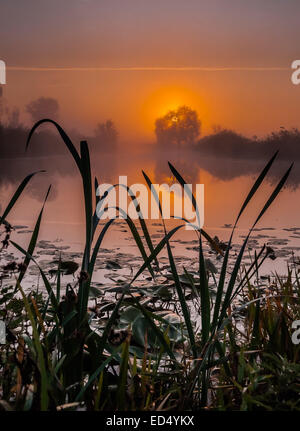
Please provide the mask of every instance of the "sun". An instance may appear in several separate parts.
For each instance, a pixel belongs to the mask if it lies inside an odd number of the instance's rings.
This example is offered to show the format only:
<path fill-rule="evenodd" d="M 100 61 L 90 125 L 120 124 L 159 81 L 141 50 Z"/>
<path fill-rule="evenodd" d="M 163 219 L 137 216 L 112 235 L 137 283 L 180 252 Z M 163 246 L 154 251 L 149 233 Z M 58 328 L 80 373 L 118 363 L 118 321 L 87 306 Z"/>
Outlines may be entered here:
<path fill-rule="evenodd" d="M 191 107 L 197 111 L 202 122 L 205 116 L 206 118 L 206 112 L 205 105 L 201 99 L 201 96 L 192 91 L 188 88 L 174 85 L 170 86 L 164 86 L 152 91 L 145 97 L 140 110 L 140 118 L 145 130 L 150 134 L 154 133 L 155 123 L 156 119 L 165 115 L 170 111 L 176 111 L 181 106 L 185 105 Z M 178 117 L 175 114 L 171 120 L 174 124 L 179 121 Z"/>

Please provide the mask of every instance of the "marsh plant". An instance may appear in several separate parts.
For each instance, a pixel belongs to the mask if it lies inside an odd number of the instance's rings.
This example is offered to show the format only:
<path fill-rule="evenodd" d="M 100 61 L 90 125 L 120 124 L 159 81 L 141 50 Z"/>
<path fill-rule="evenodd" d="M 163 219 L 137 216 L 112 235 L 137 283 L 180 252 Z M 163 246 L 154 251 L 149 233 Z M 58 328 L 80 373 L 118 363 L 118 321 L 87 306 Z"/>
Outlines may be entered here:
<path fill-rule="evenodd" d="M 104 202 L 96 192 L 99 186 L 97 178 L 92 179 L 88 144 L 83 140 L 78 151 L 64 130 L 55 121 L 44 119 L 35 124 L 29 135 L 26 148 L 30 146 L 31 138 L 37 128 L 44 123 L 51 123 L 57 130 L 74 161 L 81 177 L 85 210 L 85 247 L 77 278 L 63 288 L 62 279 L 63 271 L 68 271 L 68 265 L 60 257 L 57 261 L 54 281 L 44 271 L 34 256 L 45 205 L 50 192 L 49 187 L 26 250 L 15 242 L 9 218 L 10 212 L 33 176 L 40 173 L 32 173 L 20 184 L 0 218 L 2 233 L 2 253 L 8 246 L 24 256 L 22 263 L 13 262 L 1 267 L 1 317 L 6 323 L 6 342 L 0 348 L 0 407 L 7 410 L 184 410 L 196 409 L 247 410 L 299 409 L 299 346 L 291 341 L 291 323 L 299 317 L 299 297 L 300 285 L 297 268 L 289 268 L 286 279 L 277 277 L 264 284 L 257 281 L 260 267 L 265 260 L 274 257 L 274 250 L 264 246 L 256 251 L 250 265 L 244 267 L 243 259 L 252 231 L 284 187 L 293 166 L 285 172 L 258 213 L 236 256 L 231 256 L 232 241 L 238 222 L 263 182 L 276 159 L 277 153 L 268 162 L 252 186 L 237 216 L 228 242 L 224 243 L 212 238 L 198 223 L 193 226 L 197 237 L 198 271 L 192 271 L 187 267 L 179 268 L 174 257 L 170 241 L 179 230 L 185 227 L 186 219 L 179 220 L 179 224 L 168 230 L 164 221 L 161 202 L 149 176 L 143 171 L 144 179 L 154 198 L 163 222 L 163 237 L 155 246 L 134 193 L 128 190 L 138 215 L 136 222 L 116 206 L 116 217 L 110 219 L 100 226 L 96 211 Z M 96 260 L 101 258 L 101 245 L 111 226 L 120 217 L 124 219 L 144 262 L 129 280 L 107 289 L 116 297 L 107 300 L 105 289 L 98 289 L 93 282 Z M 29 264 L 36 266 L 44 285 L 46 294 L 36 290 L 29 291 L 22 287 Z M 206 242 L 221 262 L 221 269 L 218 274 L 204 252 Z M 162 273 L 159 259 L 161 251 L 166 249 L 168 258 L 167 273 Z M 186 182 L 174 166 L 169 163 L 171 173 L 184 190 Z M 196 214 L 200 214 L 195 197 L 190 193 L 189 198 Z M 198 313 L 197 325 L 191 315 L 191 308 Z M 146 274 L 144 284 L 139 282 L 141 276 Z M 233 265 L 229 270 L 229 261 L 233 259 Z M 140 234 L 135 223 L 140 224 Z M 117 184 L 111 190 L 122 186 Z"/>

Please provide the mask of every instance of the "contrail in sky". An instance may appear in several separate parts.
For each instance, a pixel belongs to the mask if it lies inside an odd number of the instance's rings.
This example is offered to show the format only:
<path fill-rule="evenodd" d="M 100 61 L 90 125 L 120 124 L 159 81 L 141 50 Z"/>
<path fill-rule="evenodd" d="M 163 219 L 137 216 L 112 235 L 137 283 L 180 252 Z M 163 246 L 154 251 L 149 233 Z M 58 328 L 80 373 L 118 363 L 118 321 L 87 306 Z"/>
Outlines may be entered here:
<path fill-rule="evenodd" d="M 127 72 L 134 71 L 146 71 L 160 72 L 169 71 L 176 71 L 205 72 L 213 71 L 211 72 L 236 71 L 286 71 L 291 69 L 287 67 L 238 67 L 240 66 L 234 67 L 231 66 L 227 67 L 219 67 L 185 66 L 181 67 L 155 66 L 141 66 L 125 67 L 121 66 L 111 67 L 43 67 L 10 66 L 7 66 L 7 69 L 13 71 L 21 71 L 44 72 L 74 71 L 83 72 L 95 71 L 104 72 L 123 71 Z"/>

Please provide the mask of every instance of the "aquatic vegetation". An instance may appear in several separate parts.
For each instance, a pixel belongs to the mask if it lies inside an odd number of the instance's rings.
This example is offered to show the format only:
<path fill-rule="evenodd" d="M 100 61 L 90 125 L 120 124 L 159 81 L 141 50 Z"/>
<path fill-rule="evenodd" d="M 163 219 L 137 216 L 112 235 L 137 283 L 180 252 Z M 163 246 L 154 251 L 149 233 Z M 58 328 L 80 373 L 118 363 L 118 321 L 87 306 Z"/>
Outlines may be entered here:
<path fill-rule="evenodd" d="M 97 265 L 103 239 L 115 220 L 109 220 L 99 230 L 98 219 L 95 209 L 101 198 L 95 194 L 99 182 L 92 178 L 88 145 L 81 141 L 79 153 L 61 126 L 51 120 L 41 120 L 31 130 L 27 143 L 28 148 L 33 133 L 42 123 L 49 122 L 55 126 L 74 160 L 82 180 L 85 215 L 85 246 L 80 267 L 75 261 L 58 259 L 52 261 L 54 268 L 47 274 L 34 256 L 45 205 L 50 191 L 49 187 L 26 250 L 11 238 L 11 227 L 7 220 L 11 209 L 20 197 L 34 173 L 25 178 L 16 191 L 0 219 L 0 226 L 4 226 L 3 248 L 13 247 L 24 256 L 22 264 L 12 262 L 1 267 L 0 276 L 3 283 L 0 300 L 0 312 L 7 325 L 7 343 L 0 346 L 0 360 L 1 408 L 20 410 L 54 410 L 83 408 L 89 410 L 160 410 L 209 408 L 214 409 L 299 409 L 299 348 L 291 342 L 290 322 L 299 318 L 299 296 L 300 286 L 297 269 L 293 277 L 290 270 L 286 281 L 278 278 L 266 285 L 259 281 L 259 270 L 263 262 L 274 255 L 274 250 L 265 246 L 255 252 L 253 259 L 247 267 L 243 267 L 243 258 L 252 233 L 259 221 L 283 188 L 289 176 L 292 165 L 284 174 L 263 206 L 233 260 L 233 267 L 229 269 L 233 237 L 239 220 L 266 177 L 277 156 L 273 156 L 263 169 L 248 194 L 233 225 L 229 241 L 225 243 L 194 226 L 197 238 L 198 270 L 177 266 L 170 242 L 174 235 L 184 226 L 186 221 L 168 231 L 162 216 L 163 236 L 155 246 L 134 197 L 140 230 L 129 217 L 124 220 L 139 250 L 143 263 L 134 273 L 111 286 L 97 286 L 93 281 L 93 274 Z M 47 294 L 38 291 L 28 292 L 23 289 L 22 284 L 30 263 L 37 268 Z M 221 268 L 219 272 L 204 252 L 204 240 L 221 261 Z M 104 267 L 113 270 L 121 268 L 120 263 L 109 258 L 104 261 Z M 183 188 L 186 182 L 173 165 L 169 165 L 172 174 Z M 165 272 L 159 264 L 159 254 L 166 249 L 168 258 Z M 74 274 L 74 282 L 63 285 L 63 274 Z M 151 178 L 143 171 L 144 178 L 153 194 Z M 195 212 L 199 213 L 195 197 L 190 195 Z M 199 315 L 199 325 L 194 318 L 192 312 Z M 159 197 L 155 197 L 162 215 Z M 146 271 L 147 276 L 140 280 Z"/>

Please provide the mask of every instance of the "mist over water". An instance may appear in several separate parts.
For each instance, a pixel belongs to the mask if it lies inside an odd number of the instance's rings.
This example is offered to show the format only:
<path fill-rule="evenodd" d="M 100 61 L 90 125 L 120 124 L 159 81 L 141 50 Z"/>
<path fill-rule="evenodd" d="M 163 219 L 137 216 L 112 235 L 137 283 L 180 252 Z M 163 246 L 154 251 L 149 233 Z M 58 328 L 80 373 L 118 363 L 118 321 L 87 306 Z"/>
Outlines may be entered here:
<path fill-rule="evenodd" d="M 114 184 L 119 182 L 119 176 L 127 176 L 128 185 L 135 183 L 146 184 L 142 174 L 143 169 L 154 183 L 159 184 L 166 183 L 170 185 L 175 181 L 167 164 L 169 160 L 182 175 L 186 182 L 192 184 L 203 183 L 205 190 L 205 226 L 222 226 L 226 223 L 233 223 L 244 198 L 268 159 L 257 160 L 225 158 L 202 155 L 200 151 L 160 151 L 157 147 L 148 147 L 137 152 L 129 152 L 124 148 L 120 148 L 111 153 L 91 152 L 93 174 L 97 177 L 99 183 L 107 183 Z M 32 172 L 43 170 L 47 172 L 37 174 L 18 204 L 21 210 L 13 213 L 17 219 L 32 219 L 33 211 L 39 208 L 49 185 L 52 184 L 52 189 L 47 203 L 45 217 L 50 220 L 70 223 L 83 221 L 83 208 L 80 179 L 74 162 L 69 155 L 54 155 L 39 157 L 30 157 L 30 148 L 26 158 L 0 159 L 1 179 L 1 192 L 2 202 L 6 202 L 9 196 L 8 189 L 12 192 L 24 177 Z M 296 164 L 287 185 L 261 222 L 277 226 L 296 226 L 298 222 L 298 216 L 300 191 L 298 186 L 300 179 L 300 172 Z M 273 166 L 266 183 L 243 219 L 241 224 L 247 226 L 257 213 L 264 200 L 271 192 L 271 187 L 277 183 L 289 166 L 289 161 L 279 159 Z"/>

